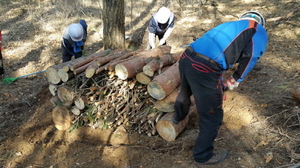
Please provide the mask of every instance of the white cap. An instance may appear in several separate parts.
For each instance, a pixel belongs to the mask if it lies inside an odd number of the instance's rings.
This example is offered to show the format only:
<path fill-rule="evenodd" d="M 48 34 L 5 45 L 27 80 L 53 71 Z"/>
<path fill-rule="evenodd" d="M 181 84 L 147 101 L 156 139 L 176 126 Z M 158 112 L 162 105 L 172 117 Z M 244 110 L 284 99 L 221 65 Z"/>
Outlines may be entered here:
<path fill-rule="evenodd" d="M 70 36 L 73 41 L 81 41 L 83 38 L 84 31 L 82 25 L 78 23 L 74 23 L 70 25 L 68 29 L 68 32 Z"/>
<path fill-rule="evenodd" d="M 162 24 L 165 24 L 168 20 L 170 16 L 171 12 L 168 8 L 164 7 L 162 7 L 158 10 L 157 15 L 157 21 Z"/>

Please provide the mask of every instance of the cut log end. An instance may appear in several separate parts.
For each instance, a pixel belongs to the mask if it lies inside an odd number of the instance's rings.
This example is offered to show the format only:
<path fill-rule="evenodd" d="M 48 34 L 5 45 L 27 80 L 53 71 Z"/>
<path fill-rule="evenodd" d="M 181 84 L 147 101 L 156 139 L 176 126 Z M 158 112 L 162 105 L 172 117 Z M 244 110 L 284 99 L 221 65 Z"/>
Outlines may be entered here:
<path fill-rule="evenodd" d="M 151 78 L 142 72 L 138 73 L 136 76 L 136 80 L 141 83 L 147 85 L 145 84 L 149 84 L 151 82 Z"/>
<path fill-rule="evenodd" d="M 66 107 L 60 106 L 56 106 L 52 111 L 52 117 L 55 127 L 59 130 L 66 130 L 70 128 L 71 124 L 71 118 L 69 112 L 69 111 Z"/>
<path fill-rule="evenodd" d="M 160 85 L 155 82 L 150 82 L 147 87 L 147 89 L 150 95 L 154 98 L 158 100 L 161 100 L 165 98 L 166 94 L 164 90 Z"/>
<path fill-rule="evenodd" d="M 162 120 L 163 121 L 158 121 L 158 124 L 157 122 L 156 127 L 157 131 L 162 138 L 168 141 L 174 141 L 176 138 L 178 134 L 175 129 L 173 125 L 170 121 L 166 121 Z"/>
<path fill-rule="evenodd" d="M 89 69 L 85 71 L 85 75 L 87 78 L 91 78 L 96 72 L 96 70 L 94 69 Z"/>
<path fill-rule="evenodd" d="M 121 79 L 123 80 L 127 79 L 128 75 L 127 69 L 122 65 L 121 64 L 117 64 L 115 67 L 115 71 L 117 76 Z"/>
<path fill-rule="evenodd" d="M 60 78 L 57 70 L 52 67 L 48 67 L 46 70 L 46 76 L 48 80 L 48 82 L 52 83 L 53 84 L 57 84 L 61 82 L 61 78 Z"/>

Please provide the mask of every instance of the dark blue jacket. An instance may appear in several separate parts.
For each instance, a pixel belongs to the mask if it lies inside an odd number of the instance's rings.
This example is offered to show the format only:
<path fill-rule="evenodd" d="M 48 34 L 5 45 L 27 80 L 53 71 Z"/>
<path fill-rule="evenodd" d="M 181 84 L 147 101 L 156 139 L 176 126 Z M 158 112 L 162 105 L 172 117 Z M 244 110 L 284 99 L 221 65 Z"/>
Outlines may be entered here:
<path fill-rule="evenodd" d="M 189 45 L 194 49 L 195 52 L 200 53 L 209 57 L 219 63 L 223 71 L 228 69 L 237 63 L 239 63 L 238 69 L 234 72 L 233 77 L 237 82 L 241 82 L 253 68 L 257 62 L 260 57 L 265 53 L 268 41 L 268 36 L 266 31 L 263 26 L 252 20 L 240 20 L 228 22 L 221 24 L 205 33 L 203 36 Z"/>
<path fill-rule="evenodd" d="M 158 23 L 156 16 L 157 18 L 157 13 L 153 14 L 151 19 L 150 20 L 149 24 L 149 28 L 148 28 L 150 33 L 153 33 L 159 35 L 164 34 L 169 27 L 172 28 L 174 27 L 175 18 L 174 13 L 170 12 L 170 17 L 168 21 L 166 21 L 168 22 L 164 24 Z"/>

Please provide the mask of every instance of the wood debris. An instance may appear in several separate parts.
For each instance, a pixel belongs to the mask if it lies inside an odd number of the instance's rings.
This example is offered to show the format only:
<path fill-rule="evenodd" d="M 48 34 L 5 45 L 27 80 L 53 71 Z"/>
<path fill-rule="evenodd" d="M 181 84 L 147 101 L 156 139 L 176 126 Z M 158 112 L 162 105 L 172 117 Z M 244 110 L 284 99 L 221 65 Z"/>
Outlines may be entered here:
<path fill-rule="evenodd" d="M 118 50 L 105 50 L 86 57 L 82 57 L 68 62 L 52 66 L 47 68 L 46 74 L 49 84 L 49 90 L 53 96 L 51 101 L 55 106 L 52 112 L 53 120 L 56 127 L 61 130 L 67 130 L 71 131 L 81 126 L 90 126 L 94 128 L 116 128 L 121 125 L 125 126 L 130 130 L 138 131 L 141 134 L 145 134 L 149 136 L 157 135 L 158 131 L 157 128 L 162 129 L 162 127 L 157 125 L 166 112 L 172 112 L 172 105 L 175 101 L 174 95 L 178 94 L 178 87 L 180 83 L 179 76 L 178 63 L 181 53 L 170 53 L 172 47 L 168 46 L 161 46 L 151 50 L 137 50 L 133 51 L 128 49 Z M 174 90 L 173 97 L 166 99 L 168 111 L 160 110 L 164 107 L 157 108 L 156 101 L 162 101 L 170 95 Z M 186 126 L 181 126 L 177 131 L 181 131 Z M 169 113 L 168 116 L 173 114 Z"/>

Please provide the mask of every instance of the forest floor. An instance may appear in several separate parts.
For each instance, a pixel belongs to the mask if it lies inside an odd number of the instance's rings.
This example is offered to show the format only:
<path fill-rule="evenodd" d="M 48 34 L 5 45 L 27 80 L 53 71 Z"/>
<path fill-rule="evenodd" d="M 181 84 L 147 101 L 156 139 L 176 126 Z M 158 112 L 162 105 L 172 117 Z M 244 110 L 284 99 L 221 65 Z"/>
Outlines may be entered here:
<path fill-rule="evenodd" d="M 239 15 L 249 10 L 256 10 L 260 12 L 268 19 L 274 19 L 267 22 L 266 26 L 269 36 L 269 42 L 266 54 L 262 56 L 257 65 L 236 90 L 226 92 L 226 100 L 224 100 L 224 120 L 215 143 L 215 149 L 223 148 L 229 151 L 228 158 L 221 164 L 207 167 L 221 168 L 225 167 L 234 168 L 282 168 L 300 164 L 300 115 L 299 102 L 292 98 L 292 94 L 300 85 L 300 13 L 295 13 L 286 19 L 275 19 L 279 17 L 283 17 L 290 12 L 299 8 L 300 2 L 293 0 L 282 1 L 278 0 L 239 0 L 233 1 L 227 0 L 207 1 L 204 5 L 200 5 L 198 0 L 181 1 L 147 0 L 126 3 L 126 35 L 131 36 L 127 43 L 130 49 L 146 48 L 148 35 L 147 26 L 151 15 L 164 5 L 170 8 L 174 12 L 177 19 L 175 23 L 176 27 L 167 42 L 172 48 L 173 53 L 181 52 L 185 49 L 179 46 L 191 43 L 194 37 L 199 37 L 207 31 L 221 23 L 237 19 Z M 72 132 L 56 130 L 52 120 L 51 112 L 53 105 L 49 100 L 52 96 L 48 89 L 48 82 L 44 72 L 24 78 L 20 78 L 8 85 L 0 84 L 0 166 L 4 168 L 43 168 L 67 168 L 71 167 L 90 168 L 98 167 L 105 168 L 165 168 L 194 167 L 193 162 L 192 151 L 198 132 L 197 115 L 192 116 L 185 130 L 172 142 L 165 141 L 158 135 L 150 137 L 133 131 L 129 132 L 121 126 L 117 130 L 107 129 L 94 129 L 90 127 L 82 127 Z M 1 0 L 0 19 L 0 29 L 3 35 L 2 44 L 3 48 L 4 66 L 6 73 L 4 77 L 16 77 L 44 70 L 50 66 L 61 63 L 61 53 L 60 48 L 62 32 L 71 23 L 83 18 L 88 22 L 88 35 L 84 55 L 86 56 L 102 50 L 102 38 L 101 1 L 70 1 L 42 0 L 38 2 L 10 0 Z"/>

